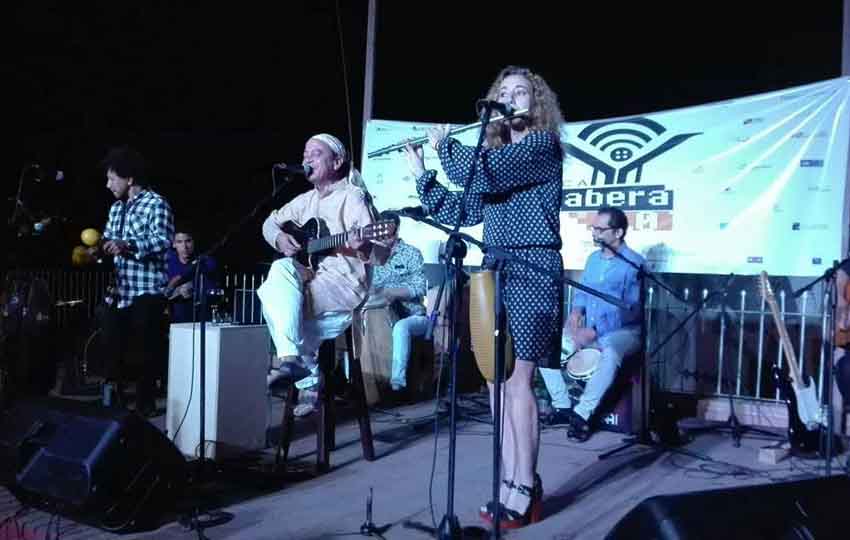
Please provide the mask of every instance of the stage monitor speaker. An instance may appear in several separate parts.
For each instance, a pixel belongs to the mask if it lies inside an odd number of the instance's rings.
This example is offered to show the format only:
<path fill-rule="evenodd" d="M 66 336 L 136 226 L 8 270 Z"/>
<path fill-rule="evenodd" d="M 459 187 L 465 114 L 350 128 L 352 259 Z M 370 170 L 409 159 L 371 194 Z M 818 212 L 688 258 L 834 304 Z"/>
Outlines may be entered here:
<path fill-rule="evenodd" d="M 646 540 L 699 540 L 706 539 L 739 540 L 817 540 L 850 538 L 850 513 L 847 509 L 847 502 L 850 498 L 850 478 L 843 476 L 800 481 L 740 487 L 652 497 L 645 500 L 623 517 L 606 537 L 607 540 L 619 540 L 639 538 Z"/>
<path fill-rule="evenodd" d="M 157 429 L 141 416 L 123 409 L 105 409 L 98 405 L 69 400 L 43 399 L 19 404 L 8 413 L 17 418 L 3 423 L 19 431 L 15 434 L 4 431 L 4 450 L 16 469 L 11 489 L 22 503 L 54 513 L 65 515 L 107 530 L 120 531 L 146 527 L 171 508 L 185 486 L 187 470 L 185 460 L 176 447 Z"/>

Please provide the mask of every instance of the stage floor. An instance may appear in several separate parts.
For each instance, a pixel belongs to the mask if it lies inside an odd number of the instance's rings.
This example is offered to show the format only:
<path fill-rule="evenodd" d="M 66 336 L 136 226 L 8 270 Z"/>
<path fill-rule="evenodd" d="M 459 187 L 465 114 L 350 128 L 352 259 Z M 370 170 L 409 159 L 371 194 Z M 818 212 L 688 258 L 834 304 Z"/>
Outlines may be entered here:
<path fill-rule="evenodd" d="M 377 459 L 373 462 L 363 461 L 356 422 L 349 421 L 337 428 L 338 449 L 331 454 L 332 470 L 314 478 L 296 474 L 271 488 L 219 487 L 219 493 L 205 499 L 206 510 L 218 509 L 233 514 L 229 522 L 203 530 L 209 540 L 238 539 L 309 539 L 357 537 L 366 517 L 366 499 L 373 488 L 373 521 L 386 539 L 427 539 L 429 534 L 404 525 L 408 521 L 430 526 L 429 485 L 432 489 L 434 518 L 439 521 L 446 511 L 448 455 L 448 421 L 443 415 L 435 448 L 433 403 L 419 403 L 371 413 Z M 704 433 L 678 449 L 704 456 L 706 459 L 636 445 L 600 462 L 598 455 L 621 444 L 622 434 L 599 432 L 583 445 L 569 442 L 562 427 L 542 431 L 539 469 L 544 485 L 544 521 L 509 533 L 505 537 L 521 539 L 598 539 L 604 537 L 619 519 L 649 496 L 816 477 L 824 474 L 824 461 L 789 458 L 773 466 L 757 462 L 758 449 L 769 444 L 768 440 L 745 437 L 740 448 L 735 448 L 728 433 Z M 482 526 L 477 510 L 491 492 L 492 432 L 484 394 L 464 396 L 460 403 L 454 500 L 455 512 L 462 526 Z M 163 539 L 190 539 L 198 536 L 173 520 L 155 531 L 118 535 L 62 519 L 56 537 L 56 520 L 44 512 L 31 511 L 0 526 L 0 540 L 15 538 L 110 539 L 114 538 Z M 296 470 L 308 470 L 315 461 L 315 437 L 311 431 L 313 423 L 297 420 L 299 436 L 290 449 Z M 14 496 L 0 487 L 0 523 L 21 508 Z M 842 474 L 846 453 L 835 460 L 832 474 Z M 280 419 L 280 403 L 274 402 L 272 419 Z M 261 457 L 268 462 L 274 459 L 271 448 Z M 278 437 L 277 426 L 270 428 L 270 438 Z M 162 428 L 163 416 L 152 420 Z M 432 481 L 432 463 L 436 464 Z"/>

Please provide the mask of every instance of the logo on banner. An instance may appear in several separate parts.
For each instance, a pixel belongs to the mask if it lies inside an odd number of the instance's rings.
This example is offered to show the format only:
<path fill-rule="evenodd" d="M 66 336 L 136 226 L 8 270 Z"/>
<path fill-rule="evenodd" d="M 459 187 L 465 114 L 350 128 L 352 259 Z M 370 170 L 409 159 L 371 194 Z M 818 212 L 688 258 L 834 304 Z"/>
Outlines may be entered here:
<path fill-rule="evenodd" d="M 667 129 L 655 120 L 644 117 L 626 119 L 593 123 L 584 128 L 576 137 L 576 142 L 565 144 L 566 154 L 579 160 L 589 167 L 586 177 L 572 183 L 579 187 L 563 189 L 562 211 L 592 211 L 604 206 L 615 206 L 627 212 L 673 211 L 673 191 L 666 188 L 659 178 L 645 178 L 643 166 L 700 133 L 688 133 L 666 136 Z"/>

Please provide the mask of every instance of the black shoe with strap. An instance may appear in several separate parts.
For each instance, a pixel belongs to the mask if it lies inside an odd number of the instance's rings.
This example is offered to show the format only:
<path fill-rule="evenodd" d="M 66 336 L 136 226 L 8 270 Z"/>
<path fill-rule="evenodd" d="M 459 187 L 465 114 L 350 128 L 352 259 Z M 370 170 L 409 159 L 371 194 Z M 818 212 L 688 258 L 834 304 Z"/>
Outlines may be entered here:
<path fill-rule="evenodd" d="M 500 520 L 500 529 L 506 530 L 519 528 L 540 521 L 542 517 L 542 502 L 543 492 L 542 481 L 539 476 L 535 473 L 534 485 L 530 486 L 518 484 L 513 485 L 513 489 L 524 496 L 528 497 L 529 503 L 524 512 L 520 512 L 509 508 L 505 508 L 505 518 Z"/>

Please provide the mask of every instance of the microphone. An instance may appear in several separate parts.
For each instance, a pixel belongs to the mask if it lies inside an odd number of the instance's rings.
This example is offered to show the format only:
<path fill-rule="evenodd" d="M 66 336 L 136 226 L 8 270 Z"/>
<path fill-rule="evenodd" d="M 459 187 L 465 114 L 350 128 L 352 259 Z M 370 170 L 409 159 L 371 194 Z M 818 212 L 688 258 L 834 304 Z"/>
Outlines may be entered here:
<path fill-rule="evenodd" d="M 278 163 L 274 164 L 273 168 L 280 171 L 283 171 L 290 174 L 302 175 L 306 177 L 309 177 L 313 170 L 310 165 L 288 165 L 284 163 Z"/>
<path fill-rule="evenodd" d="M 423 218 L 429 216 L 429 209 L 424 204 L 419 206 L 403 207 L 404 208 L 390 210 L 387 212 L 391 213 L 406 217 L 417 218 Z"/>
<path fill-rule="evenodd" d="M 491 111 L 496 111 L 504 116 L 508 116 L 514 113 L 515 109 L 512 105 L 491 100 L 482 99 L 477 101 L 476 107 L 480 114 L 485 107 Z"/>

